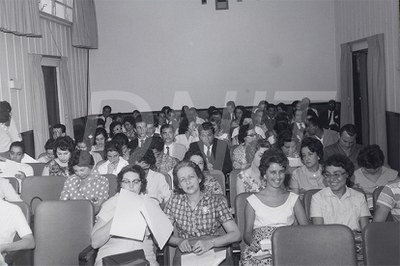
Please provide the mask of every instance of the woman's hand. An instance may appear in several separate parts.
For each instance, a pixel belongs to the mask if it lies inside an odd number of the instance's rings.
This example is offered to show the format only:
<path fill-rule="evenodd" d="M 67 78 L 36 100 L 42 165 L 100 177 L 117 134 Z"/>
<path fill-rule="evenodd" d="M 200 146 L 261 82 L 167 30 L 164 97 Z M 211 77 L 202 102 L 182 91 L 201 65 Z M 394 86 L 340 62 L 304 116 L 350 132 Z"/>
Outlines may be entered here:
<path fill-rule="evenodd" d="M 214 245 L 213 246 L 213 242 L 210 238 L 209 240 L 200 240 L 195 243 L 193 247 L 193 252 L 198 255 L 200 255 L 210 250 Z"/>
<path fill-rule="evenodd" d="M 107 167 L 107 172 L 108 174 L 112 174 L 113 173 L 114 169 L 116 169 L 118 162 L 117 163 L 113 162 L 110 162 Z"/>
<path fill-rule="evenodd" d="M 192 248 L 190 244 L 188 239 L 183 239 L 178 245 L 179 250 L 183 253 L 187 253 L 192 252 Z"/>

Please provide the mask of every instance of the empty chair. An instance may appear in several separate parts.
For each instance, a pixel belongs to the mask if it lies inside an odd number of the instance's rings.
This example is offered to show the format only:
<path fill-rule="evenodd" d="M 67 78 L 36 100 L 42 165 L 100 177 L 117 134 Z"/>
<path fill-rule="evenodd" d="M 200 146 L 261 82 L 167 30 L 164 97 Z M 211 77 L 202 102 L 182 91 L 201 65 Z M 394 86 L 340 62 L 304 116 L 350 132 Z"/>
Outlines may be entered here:
<path fill-rule="evenodd" d="M 43 169 L 46 164 L 47 163 L 26 163 L 29 165 L 33 168 L 34 176 L 41 176 L 43 171 Z"/>
<path fill-rule="evenodd" d="M 225 176 L 222 171 L 213 169 L 208 171 L 210 175 L 216 179 L 221 186 L 222 190 L 225 196 L 226 189 L 226 185 Z"/>
<path fill-rule="evenodd" d="M 62 190 L 64 185 L 65 179 L 64 177 L 56 176 L 35 176 L 31 177 L 27 177 L 22 181 L 22 185 L 21 196 L 22 200 L 31 206 L 33 214 L 37 205 L 40 201 L 59 200 L 60 196 Z"/>
<path fill-rule="evenodd" d="M 303 202 L 304 208 L 306 213 L 306 217 L 307 216 L 309 220 L 310 218 L 310 214 L 311 200 L 313 195 L 319 191 L 321 190 L 319 189 L 313 189 L 309 190 L 304 193 Z"/>
<path fill-rule="evenodd" d="M 93 225 L 94 216 L 93 205 L 88 201 L 75 200 L 71 201 L 46 201 L 40 202 L 36 209 L 34 230 L 34 234 L 36 243 L 36 247 L 34 251 L 34 265 L 79 265 L 79 253 L 91 243 L 91 233 Z"/>
<path fill-rule="evenodd" d="M 117 180 L 117 176 L 112 174 L 103 174 L 102 176 L 106 177 L 108 179 L 109 183 L 109 197 L 110 197 L 114 196 L 117 192 L 118 183 Z"/>
<path fill-rule="evenodd" d="M 354 238 L 351 229 L 343 225 L 309 225 L 305 226 L 290 226 L 278 227 L 272 236 L 272 256 L 274 265 L 338 265 L 356 265 L 356 256 Z"/>
<path fill-rule="evenodd" d="M 371 223 L 367 225 L 363 232 L 364 246 L 364 259 L 365 265 L 400 265 L 400 223 L 394 222 L 387 222 L 383 223 Z"/>

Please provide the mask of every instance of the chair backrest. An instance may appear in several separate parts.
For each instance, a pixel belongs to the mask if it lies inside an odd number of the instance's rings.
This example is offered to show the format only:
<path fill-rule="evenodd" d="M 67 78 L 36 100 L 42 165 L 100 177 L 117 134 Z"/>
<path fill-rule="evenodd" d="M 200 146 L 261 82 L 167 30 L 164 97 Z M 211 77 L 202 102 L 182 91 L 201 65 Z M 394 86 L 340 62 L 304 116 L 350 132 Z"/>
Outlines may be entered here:
<path fill-rule="evenodd" d="M 310 214 L 311 200 L 313 195 L 319 191 L 321 190 L 319 189 L 312 189 L 307 191 L 306 191 L 303 198 L 303 203 L 306 214 L 309 220 L 310 218 Z"/>
<path fill-rule="evenodd" d="M 353 232 L 347 226 L 341 225 L 308 225 L 306 226 L 286 226 L 277 228 L 272 237 L 272 256 L 274 265 L 356 265 L 356 256 Z"/>
<path fill-rule="evenodd" d="M 235 219 L 242 236 L 242 242 L 240 243 L 243 243 L 243 238 L 245 226 L 245 208 L 247 200 L 245 199 L 251 195 L 255 193 L 253 192 L 245 192 L 237 195 L 235 199 L 235 210 L 236 208 Z"/>
<path fill-rule="evenodd" d="M 242 171 L 238 169 L 234 170 L 229 174 L 229 200 L 230 206 L 235 208 L 235 212 L 236 210 L 235 203 L 235 199 L 237 195 L 236 184 L 238 174 Z"/>
<path fill-rule="evenodd" d="M 110 197 L 114 196 L 117 192 L 118 183 L 117 180 L 117 176 L 112 174 L 104 174 L 103 176 L 107 178 L 109 182 L 109 197 Z"/>
<path fill-rule="evenodd" d="M 364 249 L 364 261 L 365 265 L 400 265 L 400 223 L 394 222 L 385 222 L 383 223 L 371 223 L 367 225 L 363 231 L 363 235 L 364 243 L 363 247 Z"/>
<path fill-rule="evenodd" d="M 41 200 L 43 201 L 54 200 L 59 200 L 60 196 L 62 190 L 66 179 L 60 176 L 35 176 L 31 177 L 27 177 L 23 179 L 22 184 L 21 197 L 24 202 L 31 206 L 32 212 L 34 213 L 36 207 Z"/>
<path fill-rule="evenodd" d="M 5 180 L 6 178 L 13 187 L 14 189 L 18 194 L 20 192 L 19 185 L 19 180 L 18 182 L 17 178 L 13 177 L 6 177 Z"/>
<path fill-rule="evenodd" d="M 34 265 L 79 265 L 79 253 L 84 249 L 91 244 L 91 233 L 94 219 L 93 206 L 89 201 L 72 200 L 66 201 L 42 201 L 37 207 L 35 217 L 34 231 L 36 246 L 34 253 Z"/>
<path fill-rule="evenodd" d="M 41 176 L 45 165 L 47 164 L 45 163 L 26 163 L 29 165 L 33 168 L 34 176 Z"/>
<path fill-rule="evenodd" d="M 226 183 L 225 176 L 222 171 L 213 169 L 214 170 L 209 170 L 209 174 L 217 180 L 221 186 L 222 190 L 225 196 L 226 188 Z"/>

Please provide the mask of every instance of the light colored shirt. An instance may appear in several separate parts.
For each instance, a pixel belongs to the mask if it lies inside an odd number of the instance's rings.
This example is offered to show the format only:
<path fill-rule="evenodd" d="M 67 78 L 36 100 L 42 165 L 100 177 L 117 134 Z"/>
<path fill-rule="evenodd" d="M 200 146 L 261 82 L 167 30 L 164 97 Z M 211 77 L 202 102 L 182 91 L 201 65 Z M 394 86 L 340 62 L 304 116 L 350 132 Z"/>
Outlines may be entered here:
<path fill-rule="evenodd" d="M 0 245 L 3 244 L 12 243 L 17 232 L 20 238 L 21 238 L 27 235 L 32 234 L 32 232 L 26 220 L 26 219 L 19 206 L 5 201 L 1 199 L 0 200 Z"/>
<path fill-rule="evenodd" d="M 28 164 L 15 162 L 11 160 L 7 160 L 4 162 L 0 162 L 0 177 L 14 177 L 17 173 L 18 175 L 20 170 L 22 172 L 27 176 L 32 176 L 34 175 L 33 168 L 29 165 Z"/>
<path fill-rule="evenodd" d="M 127 161 L 120 156 L 119 159 L 117 166 L 116 166 L 112 172 L 113 173 L 108 173 L 108 166 L 110 163 L 109 159 L 108 161 L 107 159 L 105 162 L 98 166 L 97 170 L 101 175 L 105 174 L 109 174 L 118 175 L 118 174 L 122 169 L 123 168 L 129 164 Z"/>
<path fill-rule="evenodd" d="M 389 184 L 387 184 L 383 189 L 379 195 L 377 202 L 377 205 L 382 205 L 387 207 L 390 208 L 391 212 L 392 215 L 395 220 L 395 221 L 400 222 L 400 181 Z"/>
<path fill-rule="evenodd" d="M 22 201 L 22 200 L 7 179 L 0 177 L 0 200 L 15 201 Z M 0 211 L 0 216 L 2 216 L 1 212 Z M 1 222 L 0 224 L 1 226 Z"/>
<path fill-rule="evenodd" d="M 191 143 L 199 141 L 199 138 L 197 137 L 193 137 L 191 134 L 188 139 L 185 134 L 180 134 L 175 136 L 175 142 L 181 144 L 185 146 L 187 150 L 188 150 Z"/>
<path fill-rule="evenodd" d="M 289 186 L 292 189 L 305 190 L 316 189 L 320 189 L 325 187 L 324 182 L 323 184 L 324 179 L 322 175 L 322 170 L 320 166 L 320 168 L 317 172 L 313 173 L 310 172 L 306 167 L 307 166 L 302 166 L 298 168 L 297 168 L 293 171 Z"/>
<path fill-rule="evenodd" d="M 369 209 L 364 195 L 356 190 L 346 187 L 346 191 L 340 199 L 332 191 L 328 186 L 312 196 L 311 202 L 310 217 L 322 217 L 324 221 L 324 224 L 340 224 L 348 226 L 353 230 L 361 231 L 359 220 L 362 217 L 369 217 L 370 215 Z"/>
<path fill-rule="evenodd" d="M 147 180 L 147 194 L 152 198 L 153 198 L 157 199 L 160 204 L 162 203 L 166 203 L 169 199 L 171 195 L 171 191 L 169 186 L 165 179 L 165 176 L 162 174 L 154 171 L 150 169 L 148 173 L 146 178 Z"/>
<path fill-rule="evenodd" d="M 8 127 L 4 124 L 0 122 L 0 153 L 7 152 L 12 142 L 18 141 L 22 141 L 21 135 L 19 134 L 14 121 L 11 117 L 10 125 Z"/>

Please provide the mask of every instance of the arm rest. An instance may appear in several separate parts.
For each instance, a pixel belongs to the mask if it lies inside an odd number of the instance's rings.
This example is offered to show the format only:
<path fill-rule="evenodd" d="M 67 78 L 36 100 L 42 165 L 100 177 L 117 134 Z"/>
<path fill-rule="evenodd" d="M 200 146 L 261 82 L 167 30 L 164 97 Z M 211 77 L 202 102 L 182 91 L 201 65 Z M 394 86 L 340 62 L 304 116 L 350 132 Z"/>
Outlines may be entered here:
<path fill-rule="evenodd" d="M 90 245 L 84 249 L 79 255 L 79 265 L 94 265 L 98 250 L 99 249 L 93 249 Z"/>

